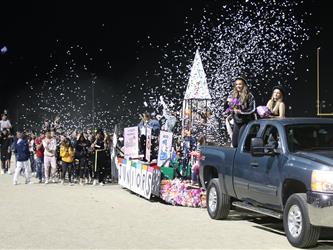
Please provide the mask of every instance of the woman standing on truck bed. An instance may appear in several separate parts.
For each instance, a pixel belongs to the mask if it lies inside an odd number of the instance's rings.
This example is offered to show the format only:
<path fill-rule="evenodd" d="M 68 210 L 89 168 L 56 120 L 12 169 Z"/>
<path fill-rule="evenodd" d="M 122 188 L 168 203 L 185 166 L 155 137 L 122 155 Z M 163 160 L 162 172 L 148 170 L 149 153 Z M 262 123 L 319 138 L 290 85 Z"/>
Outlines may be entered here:
<path fill-rule="evenodd" d="M 244 129 L 249 122 L 255 118 L 254 113 L 256 109 L 255 99 L 251 92 L 249 91 L 246 79 L 242 77 L 237 77 L 234 84 L 234 88 L 231 94 L 228 98 L 229 107 L 232 107 L 231 111 L 234 122 L 232 137 L 232 146 L 237 148 L 239 139 Z"/>

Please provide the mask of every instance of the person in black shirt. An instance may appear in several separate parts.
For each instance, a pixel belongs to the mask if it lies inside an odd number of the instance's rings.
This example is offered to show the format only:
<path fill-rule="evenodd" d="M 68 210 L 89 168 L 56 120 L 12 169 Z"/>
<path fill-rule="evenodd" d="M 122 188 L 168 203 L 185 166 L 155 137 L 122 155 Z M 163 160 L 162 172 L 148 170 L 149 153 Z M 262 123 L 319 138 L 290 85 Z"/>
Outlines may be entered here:
<path fill-rule="evenodd" d="M 255 119 L 255 112 L 256 108 L 255 99 L 251 92 L 250 92 L 248 88 L 247 81 L 242 77 L 237 77 L 235 81 L 233 90 L 231 94 L 228 98 L 228 102 L 229 104 L 235 100 L 239 103 L 233 107 L 231 113 L 232 111 L 232 117 L 234 121 L 233 131 L 232 136 L 232 146 L 237 148 L 239 139 L 241 136 L 243 131 L 246 126 L 250 121 Z"/>
<path fill-rule="evenodd" d="M 95 162 L 93 166 L 94 176 L 94 181 L 93 185 L 97 185 L 97 179 L 100 184 L 100 185 L 104 185 L 105 181 L 105 170 L 106 158 L 104 140 L 104 134 L 102 130 L 98 130 L 96 136 L 96 140 L 92 143 L 91 147 L 94 149 L 95 153 Z"/>
<path fill-rule="evenodd" d="M 79 134 L 78 138 L 75 144 L 75 159 L 79 161 L 78 164 L 80 180 L 80 185 L 83 185 L 83 178 L 85 178 L 85 184 L 89 183 L 88 182 L 89 175 L 88 162 L 89 152 L 90 142 L 85 138 L 83 133 L 82 133 L 80 134 Z"/>
<path fill-rule="evenodd" d="M 9 169 L 9 164 L 11 156 L 11 146 L 13 142 L 12 138 L 10 138 L 7 129 L 3 129 L 2 133 L 0 137 L 1 151 L 1 173 L 7 173 Z"/>

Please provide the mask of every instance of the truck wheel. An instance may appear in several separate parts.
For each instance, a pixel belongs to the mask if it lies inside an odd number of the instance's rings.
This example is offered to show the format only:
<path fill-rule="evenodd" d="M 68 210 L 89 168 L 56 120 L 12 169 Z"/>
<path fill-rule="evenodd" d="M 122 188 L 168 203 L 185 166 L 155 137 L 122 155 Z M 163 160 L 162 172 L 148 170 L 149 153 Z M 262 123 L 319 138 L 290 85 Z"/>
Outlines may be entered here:
<path fill-rule="evenodd" d="M 283 218 L 283 223 L 286 235 L 288 240 L 292 246 L 300 248 L 307 248 L 312 247 L 316 245 L 320 235 L 320 227 L 318 227 L 311 225 L 308 214 L 306 203 L 306 194 L 302 193 L 297 193 L 290 196 L 287 201 L 284 211 Z"/>
<path fill-rule="evenodd" d="M 230 209 L 230 198 L 229 196 L 222 193 L 220 189 L 219 182 L 218 178 L 213 178 L 209 183 L 207 191 L 207 209 L 210 216 L 213 219 L 219 220 L 220 219 L 226 219 L 228 216 Z"/>

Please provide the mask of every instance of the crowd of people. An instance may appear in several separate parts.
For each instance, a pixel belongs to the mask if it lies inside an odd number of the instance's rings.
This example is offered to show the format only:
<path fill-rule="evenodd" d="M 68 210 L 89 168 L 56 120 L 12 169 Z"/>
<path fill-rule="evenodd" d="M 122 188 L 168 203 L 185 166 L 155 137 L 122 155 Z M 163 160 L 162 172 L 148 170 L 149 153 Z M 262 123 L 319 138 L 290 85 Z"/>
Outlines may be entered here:
<path fill-rule="evenodd" d="M 1 147 L 1 174 L 13 174 L 13 181 L 14 185 L 19 184 L 19 175 L 24 175 L 26 184 L 32 183 L 32 177 L 36 178 L 38 183 L 59 183 L 64 184 L 68 182 L 70 186 L 76 183 L 83 185 L 91 184 L 94 185 L 101 185 L 118 181 L 117 177 L 111 169 L 115 167 L 111 160 L 111 152 L 112 148 L 111 135 L 100 129 L 95 132 L 89 130 L 80 132 L 75 131 L 70 134 L 56 132 L 58 130 L 50 123 L 45 123 L 42 130 L 38 134 L 33 131 L 27 131 L 17 130 L 14 137 L 11 131 L 11 126 L 5 127 L 1 127 L 0 143 Z M 15 154 L 15 171 L 11 171 L 11 162 L 12 154 Z M 2 117 L 2 121 L 6 121 L 10 124 L 5 113 Z"/>

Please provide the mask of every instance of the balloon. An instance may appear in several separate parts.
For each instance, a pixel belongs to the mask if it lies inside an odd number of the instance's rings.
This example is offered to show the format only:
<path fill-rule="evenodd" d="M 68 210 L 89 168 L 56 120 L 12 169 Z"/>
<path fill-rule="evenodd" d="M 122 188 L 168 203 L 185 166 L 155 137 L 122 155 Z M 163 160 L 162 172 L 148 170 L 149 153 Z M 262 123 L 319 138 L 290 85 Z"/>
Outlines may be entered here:
<path fill-rule="evenodd" d="M 8 50 L 6 46 L 3 46 L 0 51 L 2 53 L 0 54 L 5 54 Z"/>

